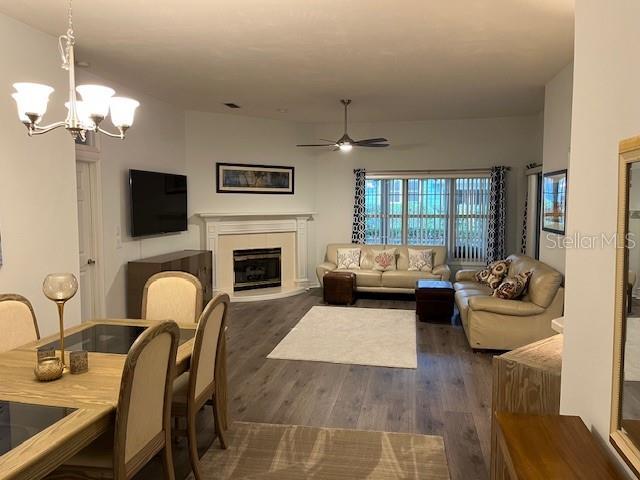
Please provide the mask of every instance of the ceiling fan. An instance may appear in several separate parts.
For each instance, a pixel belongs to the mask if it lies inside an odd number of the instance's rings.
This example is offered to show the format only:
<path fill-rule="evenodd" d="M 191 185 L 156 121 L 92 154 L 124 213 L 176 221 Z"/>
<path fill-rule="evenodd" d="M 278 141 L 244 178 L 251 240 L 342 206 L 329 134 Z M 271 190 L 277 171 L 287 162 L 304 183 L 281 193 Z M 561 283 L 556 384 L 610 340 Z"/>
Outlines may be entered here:
<path fill-rule="evenodd" d="M 390 146 L 386 138 L 372 138 L 360 140 L 354 140 L 347 134 L 348 114 L 348 107 L 351 103 L 351 99 L 342 99 L 341 102 L 344 106 L 344 133 L 342 137 L 336 141 L 320 139 L 331 143 L 317 144 L 298 144 L 297 147 L 333 147 L 333 150 L 340 150 L 344 152 L 348 152 L 352 150 L 353 147 L 375 147 L 377 148 Z"/>

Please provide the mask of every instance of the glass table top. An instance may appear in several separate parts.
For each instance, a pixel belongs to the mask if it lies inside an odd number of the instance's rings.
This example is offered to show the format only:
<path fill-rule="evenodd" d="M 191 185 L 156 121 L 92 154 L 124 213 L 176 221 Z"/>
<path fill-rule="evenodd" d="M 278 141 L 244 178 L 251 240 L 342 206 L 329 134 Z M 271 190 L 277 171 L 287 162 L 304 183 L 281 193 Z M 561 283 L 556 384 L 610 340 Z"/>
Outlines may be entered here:
<path fill-rule="evenodd" d="M 84 351 L 101 353 L 122 354 L 127 354 L 130 348 L 137 338 L 147 327 L 141 326 L 106 324 L 97 324 L 90 327 L 67 336 L 65 336 L 65 351 Z M 180 334 L 179 345 L 183 344 L 195 336 L 195 329 L 180 329 Z M 40 347 L 41 349 L 52 348 L 59 349 L 59 340 L 55 340 Z"/>
<path fill-rule="evenodd" d="M 0 456 L 6 453 L 19 445 L 75 411 L 73 408 L 46 406 L 0 400 Z"/>

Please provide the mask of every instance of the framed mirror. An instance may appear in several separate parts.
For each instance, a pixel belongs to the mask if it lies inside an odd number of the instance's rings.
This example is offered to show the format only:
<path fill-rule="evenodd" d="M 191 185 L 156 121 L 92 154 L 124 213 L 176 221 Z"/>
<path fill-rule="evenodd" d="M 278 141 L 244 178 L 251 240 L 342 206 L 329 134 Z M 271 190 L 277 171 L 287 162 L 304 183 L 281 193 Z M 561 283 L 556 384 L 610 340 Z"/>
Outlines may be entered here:
<path fill-rule="evenodd" d="M 613 445 L 633 470 L 640 478 L 640 300 L 634 300 L 634 289 L 636 285 L 636 279 L 640 274 L 640 136 L 620 142 L 619 155 L 618 222 L 616 242 L 616 285 L 613 376 L 611 430 L 610 438 Z"/>

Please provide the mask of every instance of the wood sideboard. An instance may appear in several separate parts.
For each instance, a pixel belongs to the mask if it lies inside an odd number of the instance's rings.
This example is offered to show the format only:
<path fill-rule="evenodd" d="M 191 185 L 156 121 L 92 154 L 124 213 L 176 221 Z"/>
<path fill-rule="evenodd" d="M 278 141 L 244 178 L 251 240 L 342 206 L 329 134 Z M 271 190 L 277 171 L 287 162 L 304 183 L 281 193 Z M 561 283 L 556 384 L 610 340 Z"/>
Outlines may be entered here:
<path fill-rule="evenodd" d="M 563 335 L 556 335 L 546 339 L 524 346 L 493 358 L 493 387 L 491 449 L 491 480 L 502 480 L 510 478 L 503 458 L 499 455 L 497 415 L 502 412 L 535 415 L 559 415 L 560 397 Z"/>
<path fill-rule="evenodd" d="M 205 306 L 212 297 L 212 252 L 208 250 L 184 250 L 129 262 L 127 268 L 127 318 L 141 318 L 141 307 L 144 285 L 149 278 L 156 273 L 167 271 L 180 271 L 190 273 L 199 279 L 203 287 L 203 297 Z"/>
<path fill-rule="evenodd" d="M 504 463 L 509 480 L 622 480 L 626 477 L 621 473 L 601 444 L 588 429 L 580 417 L 559 415 L 527 415 L 498 412 L 496 416 L 498 443 L 498 455 Z"/>

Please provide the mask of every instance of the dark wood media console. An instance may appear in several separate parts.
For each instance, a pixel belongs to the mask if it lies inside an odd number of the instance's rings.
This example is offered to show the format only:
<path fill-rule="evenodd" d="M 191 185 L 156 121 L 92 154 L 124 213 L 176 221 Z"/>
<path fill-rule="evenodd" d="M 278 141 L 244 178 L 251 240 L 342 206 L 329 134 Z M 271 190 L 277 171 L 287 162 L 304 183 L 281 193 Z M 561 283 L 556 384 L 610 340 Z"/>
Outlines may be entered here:
<path fill-rule="evenodd" d="M 146 282 L 153 274 L 165 271 L 180 271 L 190 273 L 199 279 L 203 287 L 203 297 L 205 305 L 212 297 L 212 252 L 207 250 L 184 250 L 129 262 L 127 268 L 127 318 L 140 318 L 143 289 Z"/>

